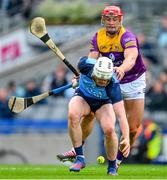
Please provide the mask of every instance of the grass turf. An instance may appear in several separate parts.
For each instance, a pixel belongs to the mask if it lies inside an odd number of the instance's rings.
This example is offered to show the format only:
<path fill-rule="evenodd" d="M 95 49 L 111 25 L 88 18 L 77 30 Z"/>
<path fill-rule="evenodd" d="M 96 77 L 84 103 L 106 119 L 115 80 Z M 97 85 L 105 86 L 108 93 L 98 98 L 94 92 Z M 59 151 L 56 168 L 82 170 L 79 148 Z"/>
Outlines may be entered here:
<path fill-rule="evenodd" d="M 0 165 L 0 179 L 112 179 L 163 179 L 167 179 L 167 165 L 122 165 L 120 169 L 119 170 L 119 175 L 114 177 L 112 176 L 106 175 L 106 170 L 107 166 L 105 165 L 94 165 L 88 166 L 84 169 L 82 169 L 79 173 L 73 172 L 69 172 L 68 167 L 53 165 Z"/>

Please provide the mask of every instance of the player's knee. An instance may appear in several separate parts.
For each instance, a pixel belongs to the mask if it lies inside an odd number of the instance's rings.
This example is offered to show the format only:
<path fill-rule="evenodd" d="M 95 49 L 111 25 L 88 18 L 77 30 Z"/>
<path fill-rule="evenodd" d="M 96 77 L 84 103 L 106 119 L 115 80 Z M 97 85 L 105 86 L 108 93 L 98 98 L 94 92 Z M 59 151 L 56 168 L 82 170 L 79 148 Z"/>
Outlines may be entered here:
<path fill-rule="evenodd" d="M 141 130 L 142 126 L 140 125 L 136 126 L 135 128 L 131 128 L 130 131 L 130 138 L 135 138 L 136 139 L 139 135 L 141 132 Z"/>
<path fill-rule="evenodd" d="M 103 129 L 104 133 L 104 135 L 107 137 L 111 137 L 114 133 L 115 135 L 115 128 L 111 126 L 107 126 Z"/>
<path fill-rule="evenodd" d="M 72 126 L 74 128 L 78 126 L 78 124 L 80 124 L 79 120 L 80 122 L 80 116 L 77 114 L 73 112 L 69 112 L 68 117 L 69 122 L 70 126 Z"/>

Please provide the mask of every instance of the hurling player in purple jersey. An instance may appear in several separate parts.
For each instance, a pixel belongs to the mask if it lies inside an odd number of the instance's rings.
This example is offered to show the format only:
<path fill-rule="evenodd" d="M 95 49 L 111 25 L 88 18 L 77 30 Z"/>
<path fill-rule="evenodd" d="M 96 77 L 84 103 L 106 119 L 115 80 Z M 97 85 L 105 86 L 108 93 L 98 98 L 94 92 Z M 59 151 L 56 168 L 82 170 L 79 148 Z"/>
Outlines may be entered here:
<path fill-rule="evenodd" d="M 142 60 L 139 48 L 138 41 L 136 37 L 133 33 L 129 31 L 122 25 L 123 19 L 123 15 L 122 11 L 119 7 L 115 6 L 107 6 L 103 11 L 101 21 L 104 27 L 98 30 L 92 38 L 91 43 L 90 52 L 88 56 L 90 58 L 98 59 L 99 56 L 105 56 L 109 58 L 113 61 L 115 72 L 117 77 L 120 81 L 121 92 L 123 97 L 126 113 L 130 130 L 130 145 L 132 146 L 137 137 L 137 132 L 139 127 L 140 127 L 144 112 L 144 107 L 145 89 L 146 85 L 145 80 L 145 74 L 146 68 Z M 90 133 L 93 126 L 93 113 L 92 113 L 83 120 L 82 124 L 83 138 L 83 142 Z M 117 163 L 118 168 L 123 159 L 123 155 L 121 151 L 124 145 L 124 141 L 122 138 L 117 157 Z M 70 151 L 63 154 L 66 159 L 71 156 L 71 157 L 75 157 L 75 151 Z M 113 106 L 116 114 L 117 114 L 117 107 Z"/>

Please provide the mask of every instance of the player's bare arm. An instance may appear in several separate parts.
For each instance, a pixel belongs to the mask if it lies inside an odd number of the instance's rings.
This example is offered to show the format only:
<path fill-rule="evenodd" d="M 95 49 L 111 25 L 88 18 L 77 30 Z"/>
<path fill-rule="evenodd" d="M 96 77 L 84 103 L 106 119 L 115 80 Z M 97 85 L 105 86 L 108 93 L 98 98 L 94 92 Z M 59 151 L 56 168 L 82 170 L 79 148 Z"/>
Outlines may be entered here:
<path fill-rule="evenodd" d="M 99 52 L 93 51 L 89 53 L 88 57 L 91 58 L 97 59 L 99 56 L 100 55 Z"/>
<path fill-rule="evenodd" d="M 127 72 L 128 71 L 135 65 L 138 54 L 138 52 L 137 48 L 127 48 L 129 49 L 125 49 L 124 54 L 125 60 L 124 58 L 123 64 L 119 67 L 123 68 L 124 72 Z"/>
<path fill-rule="evenodd" d="M 124 156 L 124 157 L 128 157 L 130 150 L 129 132 L 128 120 L 127 122 L 127 120 L 125 111 L 123 101 L 120 101 L 120 102 L 113 104 L 113 107 L 117 117 L 118 117 L 119 122 L 122 134 L 122 139 L 120 143 L 123 148 L 121 150 Z"/>
<path fill-rule="evenodd" d="M 124 54 L 125 59 L 124 60 L 122 65 L 118 67 L 116 67 L 114 68 L 118 78 L 120 80 L 124 77 L 125 73 L 126 72 L 133 68 L 134 64 L 135 65 L 138 54 L 138 52 L 137 48 L 127 48 L 129 49 L 125 49 Z"/>

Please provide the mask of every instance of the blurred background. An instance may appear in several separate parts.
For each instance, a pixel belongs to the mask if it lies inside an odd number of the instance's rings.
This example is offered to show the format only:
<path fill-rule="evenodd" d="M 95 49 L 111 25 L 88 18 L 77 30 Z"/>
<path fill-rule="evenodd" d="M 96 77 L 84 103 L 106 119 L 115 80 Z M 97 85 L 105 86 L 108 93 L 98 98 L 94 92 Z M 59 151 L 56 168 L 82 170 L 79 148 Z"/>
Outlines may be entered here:
<path fill-rule="evenodd" d="M 8 99 L 13 95 L 21 97 L 30 97 L 66 84 L 71 81 L 73 75 L 47 47 L 37 38 L 32 35 L 29 31 L 29 25 L 33 17 L 41 16 L 45 18 L 48 32 L 54 41 L 65 55 L 68 60 L 76 67 L 79 57 L 87 55 L 89 51 L 89 42 L 92 36 L 98 29 L 101 26 L 100 19 L 102 9 L 107 5 L 120 5 L 124 12 L 124 26 L 133 31 L 138 37 L 144 61 L 147 67 L 146 108 L 140 135 L 133 148 L 130 156 L 126 162 L 129 163 L 154 163 L 163 164 L 167 163 L 167 59 L 166 55 L 167 47 L 167 0 L 114 0 L 110 1 L 98 0 L 25 0 L 0 0 L 0 101 L 0 164 L 17 164 L 21 163 L 38 164 L 60 164 L 56 158 L 57 154 L 68 150 L 72 147 L 67 128 L 67 113 L 68 103 L 74 91 L 70 89 L 56 96 L 50 97 L 19 114 L 15 114 L 11 113 L 8 107 Z M 91 135 L 85 143 L 85 152 L 87 163 L 92 164 L 96 162 L 96 157 L 100 155 L 105 155 L 103 145 L 103 135 L 97 123 L 96 122 L 93 131 Z M 117 124 L 117 132 L 120 133 Z"/>

